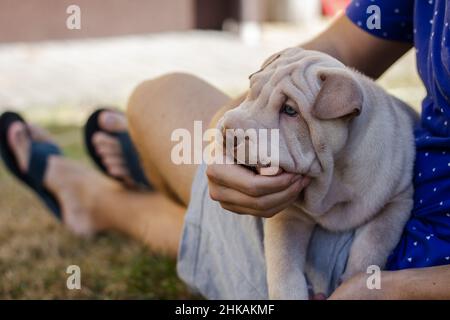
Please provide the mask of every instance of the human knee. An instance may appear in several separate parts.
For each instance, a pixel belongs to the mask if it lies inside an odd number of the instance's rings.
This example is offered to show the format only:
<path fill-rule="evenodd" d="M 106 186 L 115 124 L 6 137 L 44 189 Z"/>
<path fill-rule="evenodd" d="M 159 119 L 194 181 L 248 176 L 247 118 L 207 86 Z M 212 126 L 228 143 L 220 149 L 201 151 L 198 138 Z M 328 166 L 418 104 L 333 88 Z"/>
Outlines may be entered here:
<path fill-rule="evenodd" d="M 153 79 L 147 80 L 139 84 L 133 91 L 130 97 L 127 108 L 127 115 L 130 126 L 138 126 L 147 115 L 151 116 L 154 119 L 167 107 L 166 100 L 170 99 L 181 87 L 185 89 L 203 81 L 196 76 L 186 73 L 178 73 L 170 73 Z"/>

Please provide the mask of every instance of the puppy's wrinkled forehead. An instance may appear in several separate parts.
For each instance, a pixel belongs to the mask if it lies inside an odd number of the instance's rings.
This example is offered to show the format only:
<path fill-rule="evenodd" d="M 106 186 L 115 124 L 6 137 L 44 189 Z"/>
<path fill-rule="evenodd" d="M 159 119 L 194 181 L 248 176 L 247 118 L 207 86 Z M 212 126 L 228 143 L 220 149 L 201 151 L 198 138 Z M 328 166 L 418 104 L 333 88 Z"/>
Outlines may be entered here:
<path fill-rule="evenodd" d="M 320 75 L 322 71 L 333 69 L 343 69 L 345 65 L 328 55 L 315 51 L 306 50 L 299 48 L 290 48 L 272 56 L 264 62 L 260 70 L 250 76 L 250 91 L 248 99 L 253 100 L 259 99 L 268 100 L 271 94 L 277 94 L 281 93 L 286 95 L 293 99 L 300 100 L 301 102 L 311 104 L 315 99 L 320 89 L 321 85 Z"/>

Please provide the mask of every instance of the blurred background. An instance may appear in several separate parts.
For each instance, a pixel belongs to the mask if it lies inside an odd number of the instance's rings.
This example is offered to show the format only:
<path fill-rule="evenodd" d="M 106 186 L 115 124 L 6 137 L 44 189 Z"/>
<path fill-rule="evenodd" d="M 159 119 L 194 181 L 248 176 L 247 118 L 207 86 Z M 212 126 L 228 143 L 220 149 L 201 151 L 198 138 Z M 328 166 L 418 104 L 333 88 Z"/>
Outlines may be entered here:
<path fill-rule="evenodd" d="M 231 95 L 236 95 L 247 89 L 249 76 L 272 53 L 303 42 L 321 32 L 350 1 L 344 0 L 22 0 L 0 0 L 0 112 L 7 109 L 18 110 L 28 119 L 43 125 L 52 132 L 68 156 L 87 162 L 81 142 L 81 126 L 90 112 L 100 105 L 114 106 L 124 109 L 131 90 L 142 81 L 168 72 L 181 71 L 196 74 Z M 30 192 L 17 183 L 1 166 L 0 171 L 0 299 L 55 298 L 145 298 L 153 299 L 177 298 L 195 298 L 176 277 L 174 261 L 151 253 L 138 243 L 117 234 L 102 235 L 94 239 L 80 239 L 73 236 L 56 223 Z M 418 109 L 424 92 L 416 74 L 414 53 L 410 52 L 391 68 L 379 81 L 384 88 Z M 66 289 L 66 267 L 73 264 L 80 265 L 82 272 L 82 290 Z M 81 29 L 67 29 L 66 22 L 71 13 L 66 10 L 71 4 L 80 7 Z"/>

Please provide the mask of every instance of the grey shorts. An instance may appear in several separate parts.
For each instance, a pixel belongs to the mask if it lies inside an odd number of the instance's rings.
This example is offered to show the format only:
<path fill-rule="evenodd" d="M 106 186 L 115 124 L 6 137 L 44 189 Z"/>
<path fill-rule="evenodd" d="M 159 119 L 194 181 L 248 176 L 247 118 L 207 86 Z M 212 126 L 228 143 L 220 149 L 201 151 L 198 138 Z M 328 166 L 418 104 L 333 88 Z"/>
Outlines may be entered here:
<path fill-rule="evenodd" d="M 209 299 L 268 299 L 263 240 L 263 229 L 264 219 L 251 216 L 238 215 L 223 209 L 220 205 L 209 197 L 205 165 L 200 165 L 193 182 L 190 205 L 187 210 L 178 256 L 177 271 L 181 279 L 195 292 L 200 294 Z M 335 289 L 344 270 L 353 237 L 353 233 L 331 233 L 317 227 L 314 232 L 311 242 L 307 259 L 306 274 L 308 281 L 313 292 L 329 294 Z"/>

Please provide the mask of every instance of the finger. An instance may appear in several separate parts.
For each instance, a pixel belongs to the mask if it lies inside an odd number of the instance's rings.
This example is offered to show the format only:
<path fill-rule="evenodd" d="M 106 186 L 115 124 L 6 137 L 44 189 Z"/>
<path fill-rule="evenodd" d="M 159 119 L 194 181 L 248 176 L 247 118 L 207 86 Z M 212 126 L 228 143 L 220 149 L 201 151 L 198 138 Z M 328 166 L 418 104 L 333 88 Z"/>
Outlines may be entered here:
<path fill-rule="evenodd" d="M 274 193 L 259 197 L 253 197 L 236 190 L 219 185 L 211 183 L 209 190 L 211 198 L 217 201 L 238 205 L 244 207 L 261 211 L 266 211 L 280 206 L 297 198 L 303 187 L 304 183 L 302 179 L 294 183 L 286 189 L 276 193 Z"/>
<path fill-rule="evenodd" d="M 240 191 L 248 195 L 256 197 L 278 192 L 288 188 L 292 183 L 301 178 L 301 176 L 290 173 L 283 173 L 276 176 L 264 176 L 258 175 L 242 166 L 234 164 L 229 165 L 225 164 L 216 164 L 208 166 L 207 171 L 208 178 L 214 182 L 223 186 Z"/>
<path fill-rule="evenodd" d="M 270 218 L 279 213 L 294 202 L 296 200 L 294 199 L 289 202 L 277 207 L 267 210 L 263 211 L 251 208 L 247 208 L 239 205 L 223 202 L 220 202 L 221 207 L 226 210 L 230 211 L 237 214 L 246 215 L 250 215 L 263 218 Z"/>

